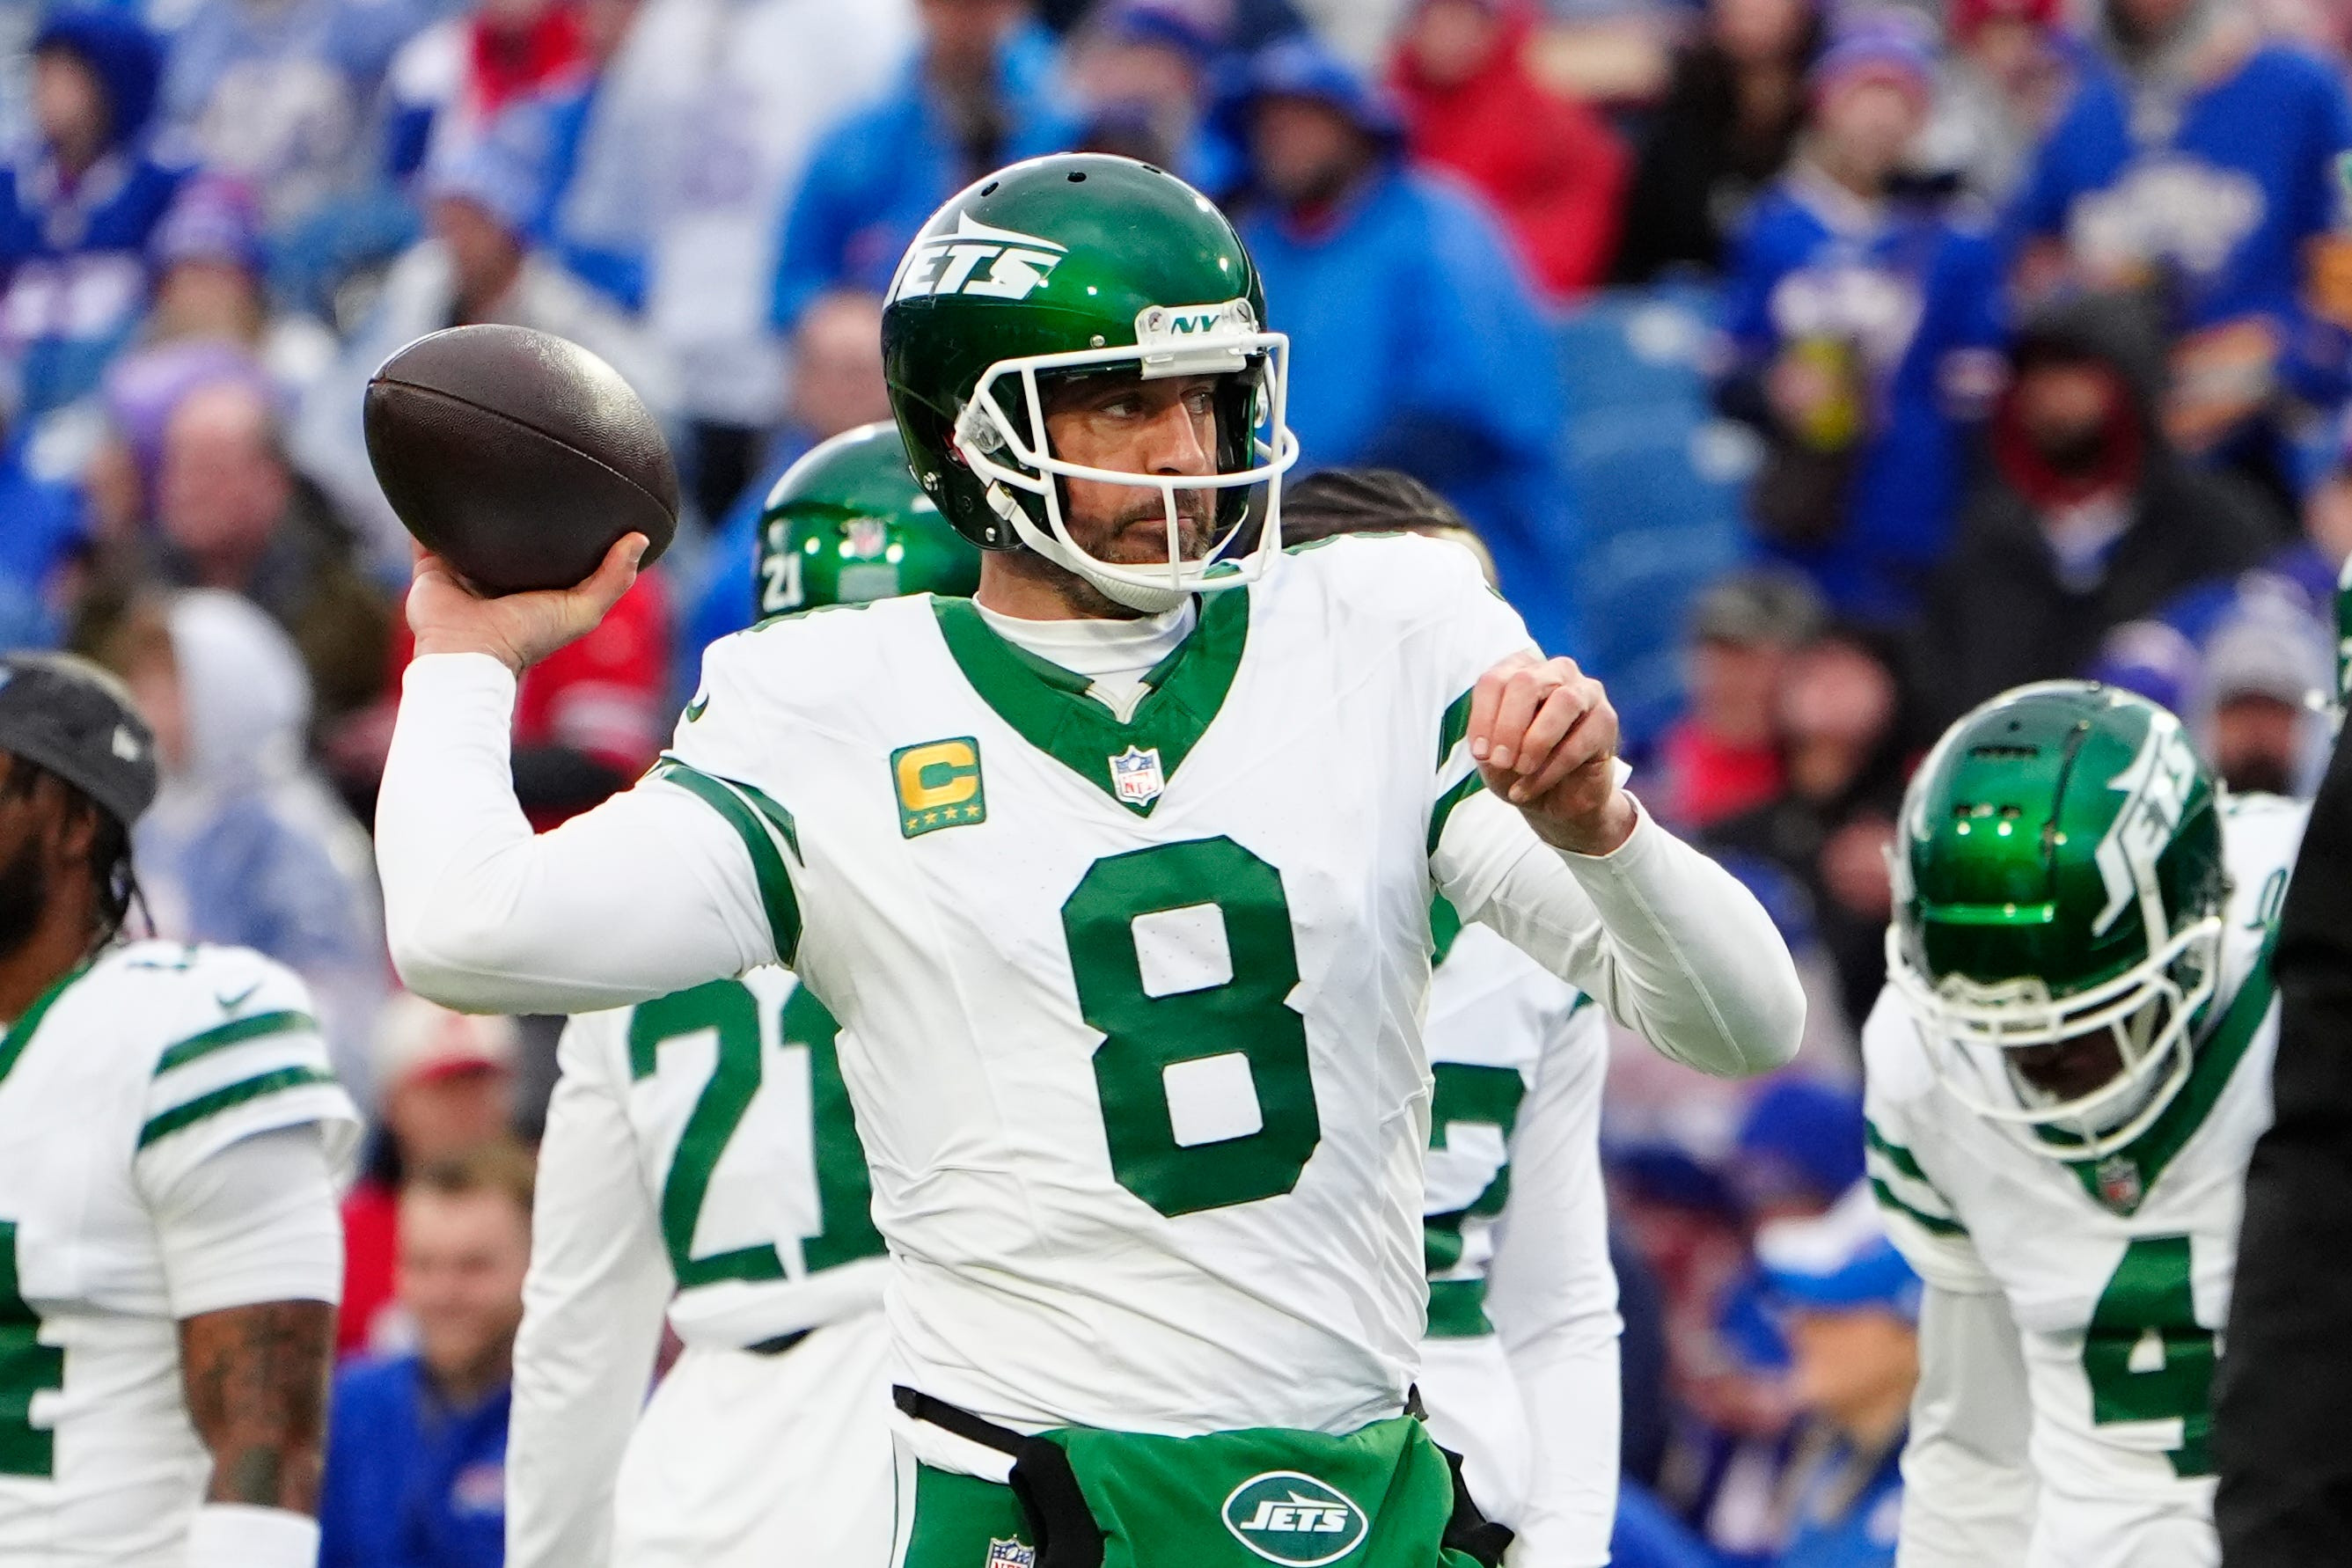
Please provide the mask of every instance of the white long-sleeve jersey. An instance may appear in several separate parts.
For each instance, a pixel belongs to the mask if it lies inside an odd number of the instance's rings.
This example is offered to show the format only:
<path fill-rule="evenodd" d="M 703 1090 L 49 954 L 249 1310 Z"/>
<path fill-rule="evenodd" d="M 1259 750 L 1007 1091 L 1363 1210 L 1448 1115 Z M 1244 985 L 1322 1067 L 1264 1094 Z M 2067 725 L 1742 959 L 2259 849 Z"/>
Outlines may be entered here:
<path fill-rule="evenodd" d="M 1606 1026 L 1599 1008 L 1488 931 L 1474 925 L 1443 946 L 1432 984 L 1425 1031 L 1435 1079 L 1426 1201 L 1432 1312 L 1419 1383 L 1437 1437 L 1464 1455 L 1471 1490 L 1487 1515 L 1515 1529 L 1510 1568 L 1584 1568 L 1607 1563 L 1614 1515 L 1621 1416 L 1616 1279 L 1608 1258 L 1606 1205 L 1599 1154 L 1600 1115 L 1607 1060 Z"/>
<path fill-rule="evenodd" d="M 1431 1082 L 1416 1021 L 1428 981 L 1432 891 L 1499 931 L 1669 1054 L 1723 1073 L 1775 1066 L 1794 1051 L 1803 1005 L 1794 969 L 1763 910 L 1734 879 L 1647 819 L 1609 857 L 1568 857 L 1541 845 L 1518 814 L 1479 790 L 1465 739 L 1470 688 L 1528 637 L 1463 551 L 1403 538 L 1339 541 L 1286 558 L 1255 585 L 1217 593 L 1125 719 L 1086 693 L 1087 680 L 1013 649 L 967 603 L 916 596 L 772 622 L 715 646 L 665 766 L 635 789 L 535 839 L 513 801 L 505 756 L 512 679 L 487 657 L 424 658 L 413 664 L 379 807 L 379 845 L 394 956 L 411 986 L 459 1006 L 583 1009 L 628 1003 L 783 960 L 844 1024 L 843 1064 L 892 1258 L 887 1301 L 902 1381 L 1015 1428 L 1081 1425 L 1181 1435 L 1255 1425 L 1344 1432 L 1400 1408 L 1423 1325 L 1421 1202 Z"/>
<path fill-rule="evenodd" d="M 869 1218 L 870 1190 L 835 1057 L 836 1023 L 788 972 L 771 967 L 629 1008 L 580 1016 L 566 1027 L 541 1149 L 524 1321 L 517 1342 L 508 1467 L 508 1559 L 514 1568 L 580 1568 L 610 1561 L 614 1493 L 659 1345 L 664 1317 L 690 1349 L 742 1350 L 880 1309 L 883 1245 Z"/>
<path fill-rule="evenodd" d="M 1894 1240 L 1929 1288 L 1922 1324 L 1922 1374 L 1905 1458 L 1906 1498 L 1899 1561 L 1906 1568 L 1966 1568 L 1994 1562 L 2034 1568 L 2214 1568 L 2221 1552 L 2211 1516 L 2210 1393 L 2232 1286 L 2246 1162 L 2271 1117 L 2269 1081 L 2278 1022 L 2268 951 L 2305 817 L 2303 806 L 2263 795 L 2227 803 L 2222 838 L 2230 887 L 2220 982 L 2187 1081 L 2146 1132 L 2104 1161 L 2066 1163 L 2032 1145 L 2032 1132 L 1975 1116 L 1940 1087 L 1928 1046 L 1895 993 L 1885 992 L 1864 1028 L 1869 1175 Z"/>

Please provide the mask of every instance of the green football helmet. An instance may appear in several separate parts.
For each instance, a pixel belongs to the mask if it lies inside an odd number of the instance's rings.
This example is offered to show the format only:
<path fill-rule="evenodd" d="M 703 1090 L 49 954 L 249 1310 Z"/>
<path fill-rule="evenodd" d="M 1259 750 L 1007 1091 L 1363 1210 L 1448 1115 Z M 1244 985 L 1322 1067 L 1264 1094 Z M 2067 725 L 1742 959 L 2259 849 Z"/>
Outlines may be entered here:
<path fill-rule="evenodd" d="M 1954 723 L 1929 754 L 1907 790 L 1891 859 L 1895 912 L 1886 939 L 1889 978 L 1918 1023 L 1943 1085 L 1979 1116 L 2035 1130 L 2032 1145 L 2061 1160 L 2103 1159 L 2151 1124 L 2187 1079 L 2202 1020 L 2218 985 L 2226 883 L 2216 786 L 2173 713 L 2121 689 L 2065 680 L 2025 686 L 1998 697 Z M 2108 1032 L 2119 1049 L 2120 1071 L 2097 1089 L 2063 1100 L 2021 1076 L 2011 1052 Z"/>
<path fill-rule="evenodd" d="M 1030 160 L 998 172 L 949 200 L 929 221 L 902 259 L 887 296 L 882 338 L 888 394 L 918 479 L 953 527 L 985 549 L 1027 548 L 1088 580 L 1116 601 L 1146 613 L 1165 612 L 1192 595 L 1252 582 L 1279 552 L 1280 479 L 1297 459 L 1297 442 L 1286 426 L 1287 339 L 1265 330 L 1265 300 L 1256 270 L 1233 226 L 1207 199 L 1173 176 L 1141 163 L 1109 155 L 1069 154 Z M 1218 473 L 1202 478 L 1117 472 L 1066 461 L 1051 450 L 1041 388 L 1066 376 L 1215 377 Z M 1115 565 L 1080 549 L 1066 527 L 1063 480 L 1073 479 L 1158 490 L 1169 529 L 1167 564 Z M 1183 560 L 1178 548 L 1180 493 L 1215 493 L 1214 542 L 1202 559 Z M 1263 524 L 1258 544 L 1237 559 L 1225 554 L 1255 510 Z"/>
<path fill-rule="evenodd" d="M 760 616 L 928 592 L 948 596 L 969 596 L 977 589 L 980 552 L 940 521 L 935 505 L 912 479 L 896 426 L 881 422 L 848 431 L 818 445 L 791 467 L 767 497 L 761 519 L 753 586 Z"/>

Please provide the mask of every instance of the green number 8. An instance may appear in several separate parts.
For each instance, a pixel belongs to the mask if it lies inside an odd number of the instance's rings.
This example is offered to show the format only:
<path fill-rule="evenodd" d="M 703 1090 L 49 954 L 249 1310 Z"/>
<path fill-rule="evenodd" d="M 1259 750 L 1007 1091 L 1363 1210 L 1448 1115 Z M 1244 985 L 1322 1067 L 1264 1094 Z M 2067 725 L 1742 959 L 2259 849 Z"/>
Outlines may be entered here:
<path fill-rule="evenodd" d="M 1287 1000 L 1300 980 L 1289 910 L 1278 869 L 1228 837 L 1156 846 L 1096 861 L 1063 906 L 1062 914 L 1081 1014 L 1105 1037 L 1092 1058 L 1113 1173 L 1122 1186 L 1169 1217 L 1283 1195 L 1293 1189 L 1321 1138 L 1304 1019 Z M 1222 923 L 1230 975 L 1222 982 L 1154 994 L 1147 987 L 1136 922 L 1144 916 L 1213 908 Z M 1256 1100 L 1256 1128 L 1180 1141 L 1169 1078 L 1170 1069 L 1224 1058 L 1239 1058 L 1233 1070 L 1204 1079 L 1223 1099 L 1245 1077 Z"/>

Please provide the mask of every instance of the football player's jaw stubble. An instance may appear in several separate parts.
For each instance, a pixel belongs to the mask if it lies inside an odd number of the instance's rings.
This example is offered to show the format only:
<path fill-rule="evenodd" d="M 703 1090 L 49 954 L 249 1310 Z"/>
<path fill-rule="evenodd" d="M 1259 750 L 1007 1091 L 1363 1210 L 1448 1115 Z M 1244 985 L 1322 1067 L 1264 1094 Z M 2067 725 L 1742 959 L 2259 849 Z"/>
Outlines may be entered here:
<path fill-rule="evenodd" d="M 1068 462 L 1106 471 L 1172 478 L 1208 475 L 1218 471 L 1213 378 L 1191 377 L 1155 382 L 1118 377 L 1092 379 L 1047 391 L 1046 433 L 1055 456 Z M 1073 543 L 1098 560 L 1123 566 L 1149 566 L 1168 561 L 1167 510 L 1163 492 L 1156 487 L 1072 479 L 1062 480 L 1063 522 Z M 1090 583 L 1025 552 L 1017 560 L 993 553 L 983 562 L 982 602 L 1004 609 L 1004 595 L 989 591 L 989 576 L 1051 583 L 1065 613 L 1084 618 L 1127 618 L 1135 613 L 1113 603 Z M 1178 546 L 1184 559 L 1199 559 L 1209 550 L 1215 498 L 1208 489 L 1177 491 Z"/>

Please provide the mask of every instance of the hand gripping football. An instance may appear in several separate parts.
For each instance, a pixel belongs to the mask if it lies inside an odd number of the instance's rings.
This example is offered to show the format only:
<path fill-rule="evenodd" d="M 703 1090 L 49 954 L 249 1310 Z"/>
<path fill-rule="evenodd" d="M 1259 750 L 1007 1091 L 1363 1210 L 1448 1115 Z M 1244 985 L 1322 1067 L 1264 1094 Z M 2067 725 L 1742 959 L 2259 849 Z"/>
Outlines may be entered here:
<path fill-rule="evenodd" d="M 364 431 L 372 465 L 384 494 L 407 530 L 486 595 L 570 587 L 591 576 L 614 541 L 634 531 L 648 536 L 645 564 L 657 558 L 675 537 L 679 502 L 677 478 L 662 433 L 640 399 L 610 364 L 565 339 L 520 327 L 485 323 L 440 331 L 408 344 L 380 367 L 365 390 Z"/>

